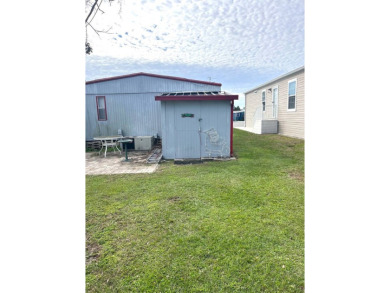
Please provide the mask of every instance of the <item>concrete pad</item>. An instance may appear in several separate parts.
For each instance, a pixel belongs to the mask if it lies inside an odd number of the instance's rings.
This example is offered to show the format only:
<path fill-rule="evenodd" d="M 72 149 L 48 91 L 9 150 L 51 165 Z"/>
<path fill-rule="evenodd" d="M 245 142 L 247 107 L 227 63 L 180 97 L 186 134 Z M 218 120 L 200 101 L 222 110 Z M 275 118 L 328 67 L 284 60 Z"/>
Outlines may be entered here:
<path fill-rule="evenodd" d="M 96 175 L 119 174 L 125 174 L 148 173 L 152 173 L 156 171 L 158 167 L 157 163 L 154 164 L 146 163 L 147 158 L 149 157 L 150 153 L 149 151 L 129 151 L 128 156 L 130 162 L 124 162 L 125 157 L 123 152 L 121 156 L 118 152 L 115 153 L 111 152 L 107 153 L 107 157 L 104 157 L 104 154 L 98 155 L 98 152 L 86 153 L 86 162 L 85 169 L 86 175 Z"/>
<path fill-rule="evenodd" d="M 255 128 L 245 127 L 234 127 L 237 129 L 243 130 L 249 132 L 257 134 L 262 134 L 258 132 L 260 131 L 253 129 Z"/>
<path fill-rule="evenodd" d="M 241 127 L 245 127 L 245 121 L 233 121 L 233 127 L 236 128 Z"/>

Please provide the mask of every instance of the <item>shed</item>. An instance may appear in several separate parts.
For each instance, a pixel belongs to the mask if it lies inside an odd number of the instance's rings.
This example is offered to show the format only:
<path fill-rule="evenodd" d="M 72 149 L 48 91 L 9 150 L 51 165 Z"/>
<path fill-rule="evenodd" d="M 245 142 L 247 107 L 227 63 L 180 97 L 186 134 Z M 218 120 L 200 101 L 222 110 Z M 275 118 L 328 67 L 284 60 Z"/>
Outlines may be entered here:
<path fill-rule="evenodd" d="M 174 92 L 164 93 L 155 97 L 155 101 L 161 101 L 161 123 L 163 139 L 162 142 L 162 154 L 165 159 L 196 159 L 222 157 L 230 157 L 233 153 L 233 101 L 238 99 L 238 95 L 232 95 L 221 91 L 193 92 Z"/>
<path fill-rule="evenodd" d="M 86 141 L 91 140 L 97 136 L 117 135 L 119 129 L 124 136 L 157 136 L 162 137 L 161 126 L 161 111 L 160 102 L 156 102 L 154 98 L 163 92 L 192 91 L 221 91 L 221 83 L 203 81 L 141 72 L 131 74 L 99 79 L 86 82 Z"/>

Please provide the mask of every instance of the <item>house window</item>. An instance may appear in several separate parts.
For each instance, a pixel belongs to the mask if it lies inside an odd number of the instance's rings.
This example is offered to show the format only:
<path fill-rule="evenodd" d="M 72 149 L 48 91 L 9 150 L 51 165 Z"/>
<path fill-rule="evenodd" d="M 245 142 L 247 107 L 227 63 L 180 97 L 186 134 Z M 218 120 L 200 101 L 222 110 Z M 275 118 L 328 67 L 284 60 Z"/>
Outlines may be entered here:
<path fill-rule="evenodd" d="M 98 120 L 101 121 L 106 121 L 107 119 L 106 103 L 105 96 L 97 96 L 96 99 L 97 106 L 97 110 Z"/>
<path fill-rule="evenodd" d="M 264 89 L 262 92 L 262 110 L 265 111 L 265 106 L 266 92 Z"/>
<path fill-rule="evenodd" d="M 294 80 L 290 80 L 288 83 L 288 111 L 295 111 L 296 109 L 296 87 L 297 81 L 295 78 Z"/>

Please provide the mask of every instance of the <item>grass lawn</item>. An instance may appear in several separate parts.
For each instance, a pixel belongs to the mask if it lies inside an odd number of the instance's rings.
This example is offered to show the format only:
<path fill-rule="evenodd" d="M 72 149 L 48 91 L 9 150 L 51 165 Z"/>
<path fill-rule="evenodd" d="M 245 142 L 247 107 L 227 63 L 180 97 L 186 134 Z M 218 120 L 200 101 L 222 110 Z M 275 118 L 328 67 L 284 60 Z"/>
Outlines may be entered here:
<path fill-rule="evenodd" d="M 257 135 L 234 129 L 234 150 L 237 160 L 189 165 L 175 165 L 171 162 L 162 163 L 156 173 L 100 176 L 86 176 L 86 292 L 302 292 L 304 288 L 304 141 L 277 135 Z"/>

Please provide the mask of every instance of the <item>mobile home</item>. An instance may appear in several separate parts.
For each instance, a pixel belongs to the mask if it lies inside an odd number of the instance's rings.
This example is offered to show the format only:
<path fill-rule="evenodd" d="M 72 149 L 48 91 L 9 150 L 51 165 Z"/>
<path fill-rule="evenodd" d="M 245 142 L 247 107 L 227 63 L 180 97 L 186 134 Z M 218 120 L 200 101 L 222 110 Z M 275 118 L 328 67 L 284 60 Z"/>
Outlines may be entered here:
<path fill-rule="evenodd" d="M 260 85 L 246 92 L 245 93 L 245 108 L 246 112 L 245 123 L 245 127 L 253 129 L 253 131 L 259 134 L 272 133 L 277 133 L 283 135 L 304 139 L 305 88 L 304 87 L 305 77 L 305 71 L 303 66 L 299 68 Z"/>

